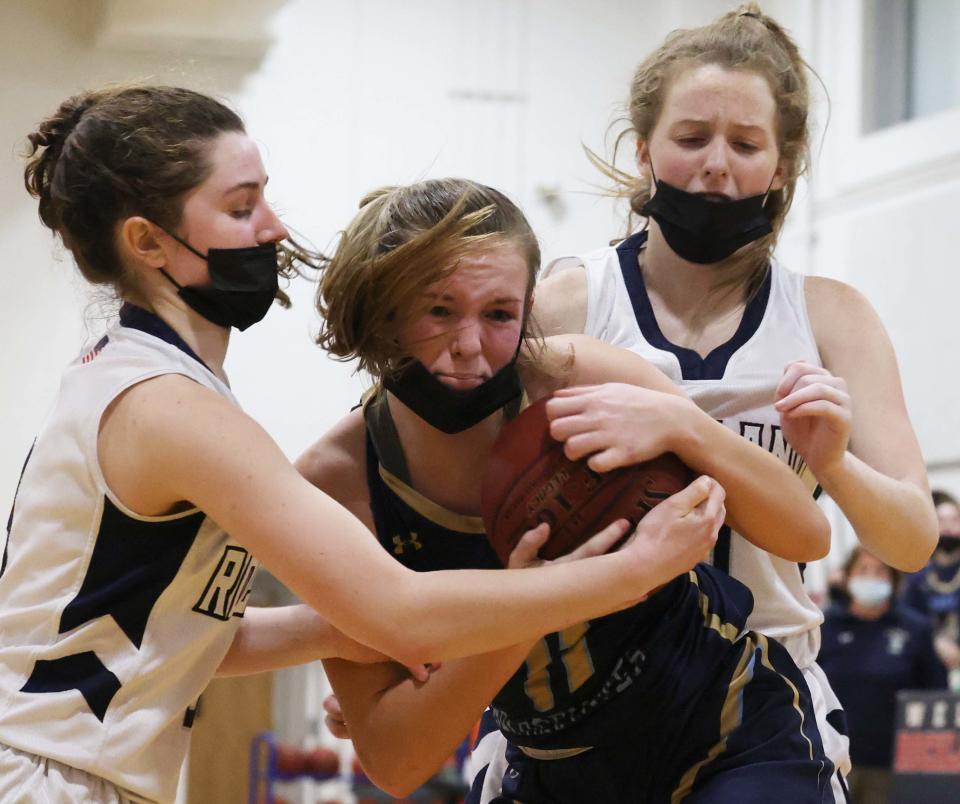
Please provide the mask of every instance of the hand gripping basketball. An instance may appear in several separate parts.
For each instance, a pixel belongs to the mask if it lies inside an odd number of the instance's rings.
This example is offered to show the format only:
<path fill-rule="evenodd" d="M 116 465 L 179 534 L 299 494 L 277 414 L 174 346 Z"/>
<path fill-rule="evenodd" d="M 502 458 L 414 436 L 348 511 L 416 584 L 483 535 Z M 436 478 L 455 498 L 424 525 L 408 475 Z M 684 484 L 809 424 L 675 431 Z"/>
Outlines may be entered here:
<path fill-rule="evenodd" d="M 674 455 L 668 453 L 654 459 L 600 474 L 590 469 L 585 460 L 572 461 L 564 455 L 563 444 L 550 437 L 545 398 L 533 404 L 503 428 L 487 464 L 482 485 L 482 511 L 488 537 L 499 558 L 506 567 L 511 552 L 525 532 L 544 522 L 550 524 L 550 538 L 540 551 L 542 557 L 549 560 L 566 554 L 617 519 L 628 519 L 634 526 L 658 503 L 687 486 L 695 478 L 691 470 Z"/>

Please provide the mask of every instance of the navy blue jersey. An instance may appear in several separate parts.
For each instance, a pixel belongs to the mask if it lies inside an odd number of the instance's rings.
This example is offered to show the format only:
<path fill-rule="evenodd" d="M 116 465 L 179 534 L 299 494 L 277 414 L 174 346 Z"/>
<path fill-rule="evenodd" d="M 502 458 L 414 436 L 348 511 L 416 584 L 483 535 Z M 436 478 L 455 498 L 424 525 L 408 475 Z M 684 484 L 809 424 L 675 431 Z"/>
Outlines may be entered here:
<path fill-rule="evenodd" d="M 851 753 L 854 764 L 887 768 L 891 765 L 896 707 L 896 692 L 903 689 L 937 689 L 946 687 L 946 670 L 934 652 L 931 627 L 924 617 L 896 604 L 878 620 L 863 620 L 852 615 L 846 607 L 828 609 L 822 632 L 822 643 L 819 662 L 843 705 L 850 729 Z"/>
<path fill-rule="evenodd" d="M 504 783 L 505 800 L 540 802 L 631 801 L 659 802 L 712 790 L 710 801 L 742 800 L 746 793 L 792 786 L 802 792 L 784 801 L 820 803 L 833 768 L 825 757 L 803 677 L 782 645 L 744 629 L 754 601 L 748 588 L 723 572 L 702 564 L 668 584 L 643 604 L 545 636 L 497 696 L 491 708 L 500 730 L 519 748 L 511 748 L 513 774 Z M 478 519 L 452 513 L 421 496 L 400 477 L 407 474 L 393 433 L 372 418 L 368 406 L 367 477 L 378 541 L 402 563 L 414 570 L 499 567 Z M 569 758 L 543 761 L 532 755 L 569 751 Z M 757 765 L 749 776 L 730 772 L 747 762 Z M 619 792 L 615 798 L 598 795 L 599 783 Z M 381 464 L 387 454 L 395 472 Z"/>
<path fill-rule="evenodd" d="M 459 569 L 490 569 L 503 567 L 486 538 L 481 518 L 453 513 L 425 498 L 380 463 L 373 439 L 368 432 L 367 439 L 367 476 L 371 508 L 378 540 L 400 563 L 416 571 Z"/>
<path fill-rule="evenodd" d="M 704 565 L 673 580 L 643 604 L 547 636 L 530 655 L 526 663 L 495 698 L 492 708 L 501 731 L 513 742 L 538 748 L 558 749 L 598 745 L 630 738 L 655 739 L 662 731 L 663 718 L 684 716 L 697 706 L 704 691 L 721 678 L 730 679 L 742 651 L 735 646 L 742 638 L 745 621 L 753 605 L 749 589 L 711 567 Z"/>

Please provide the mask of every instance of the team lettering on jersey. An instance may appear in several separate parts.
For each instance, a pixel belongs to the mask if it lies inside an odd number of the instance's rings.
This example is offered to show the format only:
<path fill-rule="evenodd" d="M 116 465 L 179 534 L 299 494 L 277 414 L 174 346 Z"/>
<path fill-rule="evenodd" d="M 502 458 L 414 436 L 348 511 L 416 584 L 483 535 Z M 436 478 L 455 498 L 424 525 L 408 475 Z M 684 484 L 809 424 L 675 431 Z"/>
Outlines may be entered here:
<path fill-rule="evenodd" d="M 200 598 L 194 606 L 193 611 L 225 621 L 232 616 L 242 617 L 250 591 L 252 579 L 257 567 L 255 560 L 242 546 L 227 545 L 215 570 Z"/>
<path fill-rule="evenodd" d="M 787 464 L 798 475 L 802 475 L 806 468 L 806 463 L 797 451 L 788 443 L 783 435 L 781 426 L 777 424 L 739 421 L 740 435 L 755 444 L 766 450 Z"/>
<path fill-rule="evenodd" d="M 618 658 L 610 673 L 596 692 L 588 698 L 576 701 L 565 709 L 540 716 L 521 718 L 513 717 L 495 703 L 491 705 L 491 709 L 500 729 L 516 735 L 541 737 L 561 731 L 580 721 L 633 685 L 643 672 L 646 662 L 646 654 L 640 648 L 632 647 L 623 655 Z"/>

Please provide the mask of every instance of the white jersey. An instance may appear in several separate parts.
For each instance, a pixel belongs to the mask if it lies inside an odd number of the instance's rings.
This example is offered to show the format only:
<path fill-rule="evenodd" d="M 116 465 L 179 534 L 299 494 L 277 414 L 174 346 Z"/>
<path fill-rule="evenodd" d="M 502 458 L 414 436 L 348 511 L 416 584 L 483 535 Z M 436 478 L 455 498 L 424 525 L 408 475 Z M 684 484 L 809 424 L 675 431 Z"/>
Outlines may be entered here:
<path fill-rule="evenodd" d="M 803 277 L 774 263 L 763 286 L 747 306 L 740 327 L 731 339 L 702 359 L 696 352 L 670 344 L 659 330 L 638 266 L 638 255 L 645 242 L 645 232 L 632 236 L 616 247 L 608 247 L 580 257 L 555 261 L 546 267 L 543 276 L 583 263 L 588 287 L 585 334 L 640 354 L 665 373 L 705 411 L 736 432 L 773 453 L 791 467 L 814 493 L 817 485 L 811 470 L 783 438 L 777 411 L 773 408 L 774 392 L 789 361 L 799 359 L 822 365 L 806 312 Z M 781 640 L 802 669 L 814 662 L 819 649 L 819 626 L 824 618 L 803 587 L 801 566 L 753 546 L 741 536 L 724 528 L 713 554 L 712 562 L 748 586 L 756 599 L 747 627 Z"/>
<path fill-rule="evenodd" d="M 27 458 L 9 521 L 0 582 L 0 743 L 46 757 L 101 777 L 146 800 L 174 801 L 179 773 L 187 752 L 195 703 L 228 650 L 244 610 L 256 561 L 197 508 L 166 516 L 145 517 L 128 510 L 107 487 L 97 457 L 98 428 L 106 407 L 125 389 L 148 378 L 171 373 L 183 375 L 236 403 L 231 392 L 158 317 L 128 305 L 121 313 L 121 324 L 66 369 L 56 404 Z"/>

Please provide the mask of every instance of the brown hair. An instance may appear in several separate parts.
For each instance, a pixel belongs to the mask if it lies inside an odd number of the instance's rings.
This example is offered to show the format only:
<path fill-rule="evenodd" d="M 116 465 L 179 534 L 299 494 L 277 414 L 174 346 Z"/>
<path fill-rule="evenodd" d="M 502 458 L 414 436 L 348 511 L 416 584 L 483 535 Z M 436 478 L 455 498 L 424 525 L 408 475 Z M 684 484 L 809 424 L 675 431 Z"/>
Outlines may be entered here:
<path fill-rule="evenodd" d="M 396 187 L 383 187 L 368 194 L 360 201 L 360 210 L 341 235 L 335 252 L 323 269 L 315 303 L 323 320 L 316 342 L 339 360 L 359 359 L 359 367 L 378 378 L 397 369 L 407 356 L 398 347 L 399 331 L 410 318 L 422 313 L 424 288 L 450 275 L 456 268 L 457 259 L 475 249 L 505 243 L 518 247 L 526 260 L 528 271 L 523 325 L 526 333 L 532 292 L 540 263 L 539 243 L 520 209 L 500 191 L 465 179 L 445 178 Z"/>
<path fill-rule="evenodd" d="M 776 104 L 776 132 L 781 164 L 785 169 L 783 189 L 770 192 L 766 204 L 773 226 L 773 232 L 744 248 L 744 260 L 737 260 L 737 266 L 749 265 L 747 288 L 759 286 L 793 198 L 797 179 L 808 167 L 810 137 L 808 119 L 810 100 L 806 71 L 811 69 L 802 57 L 795 42 L 777 22 L 763 13 L 757 3 L 750 1 L 702 28 L 674 30 L 636 69 L 631 83 L 627 122 L 630 126 L 619 134 L 614 144 L 614 159 L 623 139 L 631 135 L 648 141 L 657 123 L 672 79 L 687 67 L 712 64 L 726 68 L 752 71 L 764 77 L 769 84 Z M 629 198 L 631 213 L 639 215 L 650 194 L 650 176 L 635 176 L 619 169 L 588 151 L 588 158 L 617 184 L 617 195 Z M 739 284 L 743 269 L 737 268 L 733 281 Z"/>
<path fill-rule="evenodd" d="M 241 118 L 221 102 L 186 88 L 163 86 L 119 86 L 81 93 L 68 99 L 28 137 L 30 145 L 24 177 L 27 191 L 39 200 L 40 221 L 59 235 L 72 254 L 83 276 L 91 283 L 111 286 L 120 297 L 132 287 L 114 245 L 116 223 L 133 215 L 143 216 L 171 232 L 179 225 L 184 197 L 208 177 L 212 169 L 208 159 L 211 141 L 226 132 L 245 132 Z M 282 272 L 289 276 L 292 252 L 286 250 Z M 288 298 L 280 291 L 277 298 L 286 303 Z"/>
<path fill-rule="evenodd" d="M 854 565 L 861 555 L 866 554 L 875 555 L 859 544 L 853 547 L 842 567 L 844 587 L 849 580 L 850 575 Z M 896 594 L 901 584 L 902 576 L 898 570 L 884 562 L 881 562 L 888 571 L 894 594 Z"/>

